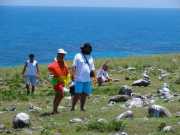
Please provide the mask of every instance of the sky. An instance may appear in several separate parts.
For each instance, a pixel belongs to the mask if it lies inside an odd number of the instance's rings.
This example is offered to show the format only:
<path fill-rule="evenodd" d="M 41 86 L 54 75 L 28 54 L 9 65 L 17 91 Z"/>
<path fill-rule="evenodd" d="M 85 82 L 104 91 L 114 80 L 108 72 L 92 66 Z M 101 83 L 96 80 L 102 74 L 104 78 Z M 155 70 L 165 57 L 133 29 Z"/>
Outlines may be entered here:
<path fill-rule="evenodd" d="M 132 7 L 149 8 L 180 8 L 180 0 L 0 0 L 0 5 L 17 5 L 34 6 L 70 6 L 87 7 Z"/>

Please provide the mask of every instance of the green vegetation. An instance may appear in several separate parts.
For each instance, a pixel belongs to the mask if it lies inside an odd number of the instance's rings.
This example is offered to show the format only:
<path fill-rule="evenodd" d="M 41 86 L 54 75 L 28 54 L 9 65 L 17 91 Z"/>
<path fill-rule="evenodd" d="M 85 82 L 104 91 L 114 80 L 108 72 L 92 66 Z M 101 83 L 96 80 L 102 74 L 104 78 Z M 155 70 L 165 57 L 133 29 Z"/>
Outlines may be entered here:
<path fill-rule="evenodd" d="M 159 89 L 165 81 L 170 85 L 170 90 L 175 93 L 180 94 L 180 54 L 175 54 L 171 55 L 162 55 L 142 57 L 117 58 L 111 59 L 100 59 L 96 60 L 96 68 L 100 67 L 105 61 L 109 60 L 110 72 L 111 77 L 113 78 L 121 80 L 117 82 L 111 82 L 104 86 L 99 87 L 95 85 L 93 95 L 89 97 L 86 107 L 87 112 L 81 112 L 78 105 L 75 112 L 71 112 L 69 105 L 70 101 L 67 99 L 63 99 L 59 109 L 60 113 L 56 115 L 43 117 L 39 115 L 45 112 L 50 112 L 52 109 L 53 95 L 54 93 L 51 85 L 48 80 L 47 65 L 40 65 L 41 73 L 41 78 L 39 81 L 38 87 L 34 96 L 26 96 L 26 91 L 21 74 L 22 66 L 11 68 L 0 68 L 0 112 L 3 112 L 4 108 L 12 105 L 16 105 L 17 112 L 10 112 L 0 113 L 0 123 L 3 123 L 7 128 L 12 130 L 11 134 L 22 135 L 28 134 L 25 129 L 17 130 L 12 129 L 12 117 L 18 112 L 26 112 L 31 115 L 31 128 L 33 135 L 53 135 L 56 133 L 60 133 L 63 135 L 105 135 L 113 133 L 119 130 L 125 131 L 130 135 L 179 135 L 180 131 L 180 125 L 176 124 L 180 122 L 180 118 L 175 116 L 176 112 L 180 111 L 180 99 L 169 102 L 166 102 L 161 99 L 157 99 L 156 103 L 168 108 L 173 115 L 171 118 L 147 118 L 147 108 L 133 108 L 134 115 L 134 119 L 129 119 L 118 122 L 113 121 L 116 116 L 128 109 L 123 107 L 123 103 L 116 104 L 112 106 L 107 106 L 108 99 L 110 96 L 118 94 L 119 88 L 123 85 L 131 85 L 133 81 L 142 77 L 142 73 L 146 70 L 148 71 L 151 79 L 151 85 L 147 87 L 133 87 L 134 91 L 137 93 L 148 95 L 149 94 L 156 94 L 157 89 Z M 165 125 L 172 125 L 175 130 L 173 133 L 164 133 L 158 129 L 162 122 L 167 124 Z M 42 108 L 42 112 L 28 112 L 28 107 L 29 103 Z M 81 124 L 69 123 L 69 120 L 74 118 L 80 118 L 85 119 L 85 122 Z M 161 71 L 158 69 L 163 69 L 170 74 L 162 80 L 158 79 Z M 100 123 L 96 121 L 101 118 L 106 119 L 108 123 Z M 125 70 L 129 67 L 137 68 L 134 70 Z M 71 66 L 71 61 L 67 63 Z M 4 132 L 0 134 L 9 134 Z M 69 96 L 68 92 L 65 96 Z"/>

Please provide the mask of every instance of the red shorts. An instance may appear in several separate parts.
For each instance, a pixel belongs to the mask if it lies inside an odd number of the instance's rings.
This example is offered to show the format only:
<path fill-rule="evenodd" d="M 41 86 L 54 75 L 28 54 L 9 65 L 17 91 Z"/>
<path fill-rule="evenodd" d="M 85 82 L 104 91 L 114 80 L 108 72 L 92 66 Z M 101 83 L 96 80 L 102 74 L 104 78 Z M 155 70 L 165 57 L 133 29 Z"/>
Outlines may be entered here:
<path fill-rule="evenodd" d="M 63 88 L 64 90 L 64 85 L 61 83 L 56 83 L 58 84 L 54 85 L 54 90 L 59 93 L 63 96 L 64 96 L 64 92 Z"/>

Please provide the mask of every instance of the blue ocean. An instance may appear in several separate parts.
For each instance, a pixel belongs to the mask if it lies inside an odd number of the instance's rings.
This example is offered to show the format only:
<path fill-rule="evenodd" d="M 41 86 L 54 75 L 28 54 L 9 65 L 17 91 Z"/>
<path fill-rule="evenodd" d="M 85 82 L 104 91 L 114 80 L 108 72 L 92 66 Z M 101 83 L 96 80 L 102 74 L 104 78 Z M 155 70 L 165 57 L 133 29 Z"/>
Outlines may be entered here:
<path fill-rule="evenodd" d="M 16 6 L 12 7 L 4 6 L 0 6 L 0 67 L 9 66 L 23 65 L 29 53 L 34 53 L 38 61 L 42 64 L 51 62 L 54 57 L 55 57 L 57 48 L 63 48 L 69 52 L 65 59 L 72 60 L 75 53 L 79 52 L 80 45 L 85 42 L 90 42 L 93 46 L 93 55 L 95 58 L 114 57 L 120 57 L 148 55 L 159 54 L 176 53 L 180 52 L 180 9 L 142 9 L 120 8 L 97 8 L 51 7 L 20 7 Z"/>

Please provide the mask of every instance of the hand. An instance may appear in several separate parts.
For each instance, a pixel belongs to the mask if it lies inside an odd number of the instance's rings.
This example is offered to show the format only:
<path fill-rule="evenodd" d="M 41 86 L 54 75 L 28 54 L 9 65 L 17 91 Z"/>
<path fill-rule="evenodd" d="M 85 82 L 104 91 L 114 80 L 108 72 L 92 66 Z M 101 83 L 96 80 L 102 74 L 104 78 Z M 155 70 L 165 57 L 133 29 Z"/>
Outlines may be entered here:
<path fill-rule="evenodd" d="M 25 74 L 23 72 L 22 75 L 23 79 L 25 76 Z"/>
<path fill-rule="evenodd" d="M 38 74 L 36 75 L 37 79 L 40 79 L 40 75 Z"/>

